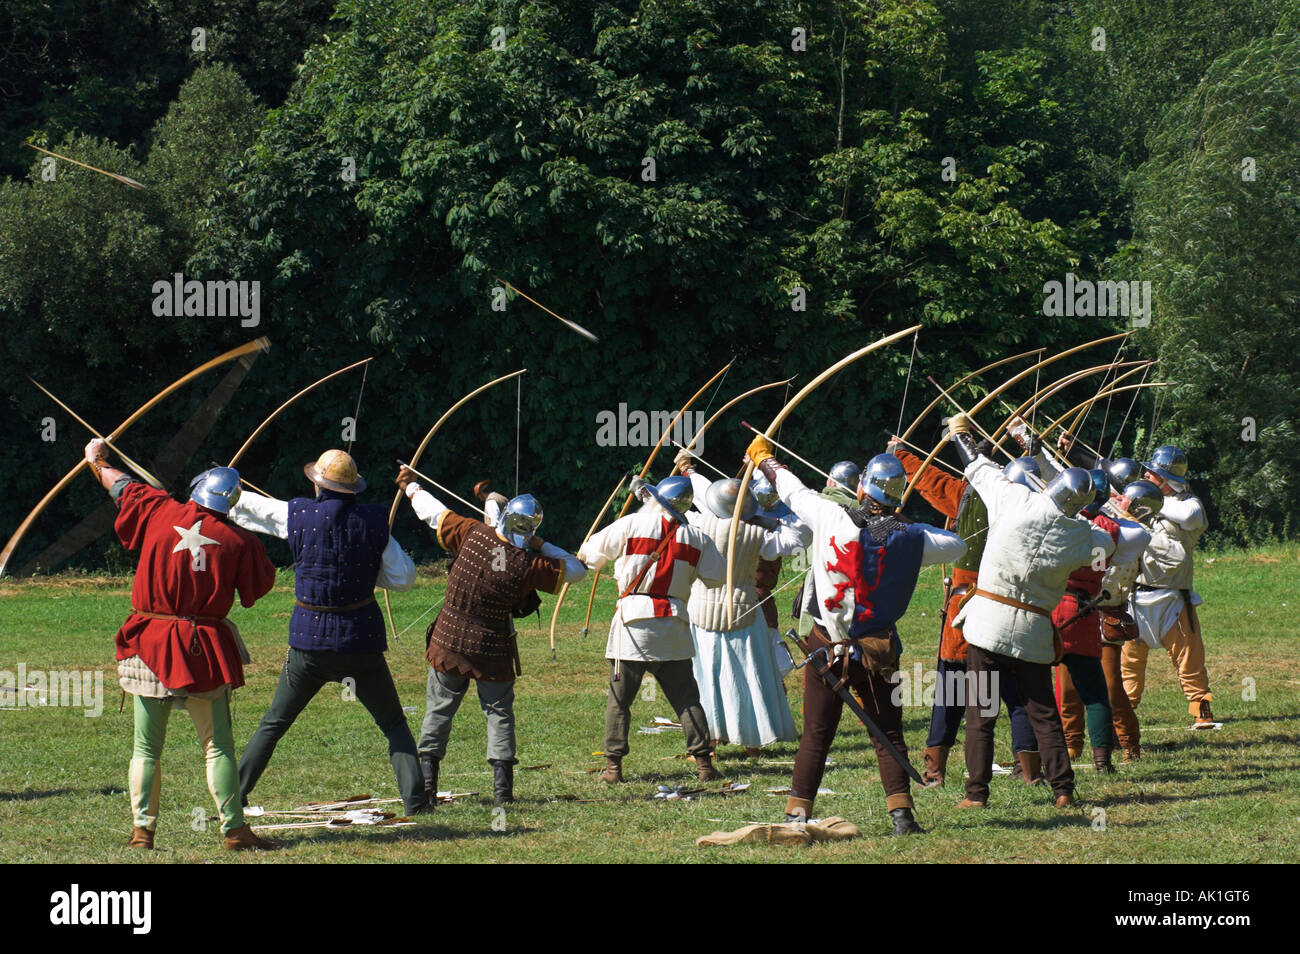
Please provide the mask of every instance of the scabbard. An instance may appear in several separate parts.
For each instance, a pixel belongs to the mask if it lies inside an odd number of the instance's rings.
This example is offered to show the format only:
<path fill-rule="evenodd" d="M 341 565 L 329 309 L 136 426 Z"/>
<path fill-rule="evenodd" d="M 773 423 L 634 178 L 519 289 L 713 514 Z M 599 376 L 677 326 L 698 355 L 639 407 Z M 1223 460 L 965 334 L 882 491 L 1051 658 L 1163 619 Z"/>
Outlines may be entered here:
<path fill-rule="evenodd" d="M 945 575 L 943 583 L 944 587 L 943 600 L 940 614 L 939 615 L 939 653 L 941 656 L 943 643 L 943 637 L 947 624 L 947 614 L 954 587 L 952 577 Z"/>
<path fill-rule="evenodd" d="M 792 628 L 785 634 L 793 640 L 803 654 L 808 665 L 812 665 L 814 671 L 844 702 L 859 719 L 871 735 L 891 756 L 904 770 L 913 781 L 924 787 L 925 783 L 922 777 L 884 732 L 869 716 L 847 686 L 842 684 L 830 671 L 829 661 L 826 666 L 818 667 L 813 661 L 814 652 L 810 652 L 808 644 L 797 635 L 796 631 Z M 846 655 L 843 665 L 848 666 L 850 661 Z M 827 652 L 820 649 L 817 653 Z"/>

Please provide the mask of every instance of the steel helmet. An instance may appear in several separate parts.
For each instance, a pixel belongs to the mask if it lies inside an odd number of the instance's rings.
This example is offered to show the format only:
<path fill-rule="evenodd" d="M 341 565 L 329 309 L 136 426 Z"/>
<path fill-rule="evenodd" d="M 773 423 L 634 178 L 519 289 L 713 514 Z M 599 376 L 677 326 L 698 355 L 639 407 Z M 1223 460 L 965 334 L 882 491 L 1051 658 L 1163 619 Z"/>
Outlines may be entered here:
<path fill-rule="evenodd" d="M 1160 512 L 1164 504 L 1165 496 L 1157 486 L 1145 480 L 1139 479 L 1131 482 L 1125 487 L 1122 495 L 1127 501 L 1126 513 L 1140 523 L 1146 523 Z"/>
<path fill-rule="evenodd" d="M 1011 481 L 1034 491 L 1042 489 L 1041 470 L 1035 458 L 1027 456 L 1022 456 L 1011 461 L 1003 467 L 1003 474 Z"/>
<path fill-rule="evenodd" d="M 1092 501 L 1096 492 L 1092 474 L 1087 470 L 1077 467 L 1070 467 L 1056 475 L 1046 486 L 1043 492 L 1065 516 L 1074 517 L 1084 507 Z"/>
<path fill-rule="evenodd" d="M 515 497 L 503 508 L 498 518 L 497 531 L 517 547 L 525 548 L 535 534 L 543 519 L 544 514 L 542 506 L 531 494 L 524 494 Z"/>
<path fill-rule="evenodd" d="M 679 513 L 684 516 L 693 504 L 693 486 L 689 477 L 681 475 L 666 478 L 658 483 L 654 488 L 655 494 L 661 503 L 667 503 Z"/>
<path fill-rule="evenodd" d="M 780 498 L 775 488 L 765 475 L 756 472 L 750 484 L 750 494 L 755 498 L 762 509 L 770 511 L 779 504 Z"/>
<path fill-rule="evenodd" d="M 710 485 L 706 493 L 705 502 L 709 510 L 717 517 L 726 519 L 732 517 L 735 511 L 736 499 L 741 486 L 740 478 L 729 478 L 715 481 Z M 759 505 L 751 492 L 745 496 L 740 515 L 742 520 L 753 516 Z"/>
<path fill-rule="evenodd" d="M 1142 467 L 1168 481 L 1181 487 L 1186 485 L 1188 465 L 1185 453 L 1175 445 L 1162 445 L 1156 449 L 1149 461 L 1142 462 Z"/>
<path fill-rule="evenodd" d="M 861 469 L 854 461 L 845 460 L 836 463 L 830 468 L 829 475 L 831 479 L 846 490 L 854 492 L 858 486 L 860 479 Z"/>
<path fill-rule="evenodd" d="M 1110 461 L 1107 469 L 1110 482 L 1120 492 L 1133 481 L 1140 478 L 1142 471 L 1140 465 L 1131 458 L 1118 458 Z"/>
<path fill-rule="evenodd" d="M 867 497 L 889 508 L 897 508 L 901 503 L 901 499 L 907 483 L 906 472 L 898 458 L 891 454 L 879 454 L 871 458 L 860 477 L 860 488 Z"/>
<path fill-rule="evenodd" d="M 240 479 L 238 471 L 228 467 L 215 467 L 201 473 L 191 480 L 191 500 L 201 506 L 222 514 L 227 514 L 229 510 L 238 500 L 241 492 L 239 483 Z"/>

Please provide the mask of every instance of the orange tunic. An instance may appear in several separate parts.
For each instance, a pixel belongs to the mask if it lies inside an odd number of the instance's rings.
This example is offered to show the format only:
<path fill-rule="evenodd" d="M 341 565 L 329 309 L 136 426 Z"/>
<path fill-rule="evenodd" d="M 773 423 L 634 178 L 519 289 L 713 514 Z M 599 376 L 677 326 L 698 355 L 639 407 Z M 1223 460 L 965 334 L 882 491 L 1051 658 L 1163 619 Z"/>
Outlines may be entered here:
<path fill-rule="evenodd" d="M 955 567 L 952 572 L 952 589 L 945 608 L 939 652 L 939 657 L 947 661 L 966 662 L 968 648 L 963 636 L 952 624 L 961 604 L 961 596 L 975 584 L 979 572 Z M 929 504 L 946 517 L 945 529 L 952 529 L 955 523 L 961 499 L 968 485 L 966 480 L 948 475 L 933 467 L 929 467 L 916 483 L 916 490 Z M 902 463 L 909 480 L 920 469 L 922 459 L 900 448 L 895 454 Z"/>

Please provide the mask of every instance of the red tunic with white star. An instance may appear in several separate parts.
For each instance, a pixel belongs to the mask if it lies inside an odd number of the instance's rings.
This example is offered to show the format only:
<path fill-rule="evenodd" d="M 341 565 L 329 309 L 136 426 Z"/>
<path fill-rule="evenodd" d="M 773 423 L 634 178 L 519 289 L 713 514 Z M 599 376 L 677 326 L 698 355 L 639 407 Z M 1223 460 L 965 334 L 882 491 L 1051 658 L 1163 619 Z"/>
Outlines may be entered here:
<path fill-rule="evenodd" d="M 227 684 L 234 688 L 244 685 L 243 668 L 230 625 L 219 622 L 231 610 L 237 590 L 243 607 L 250 607 L 273 587 L 275 571 L 256 536 L 193 502 L 180 503 L 163 491 L 132 481 L 119 496 L 115 528 L 123 547 L 141 550 L 132 592 L 132 612 L 116 635 L 116 659 L 121 660 L 137 655 L 168 689 L 205 692 Z M 141 612 L 205 619 L 175 620 L 146 618 Z"/>

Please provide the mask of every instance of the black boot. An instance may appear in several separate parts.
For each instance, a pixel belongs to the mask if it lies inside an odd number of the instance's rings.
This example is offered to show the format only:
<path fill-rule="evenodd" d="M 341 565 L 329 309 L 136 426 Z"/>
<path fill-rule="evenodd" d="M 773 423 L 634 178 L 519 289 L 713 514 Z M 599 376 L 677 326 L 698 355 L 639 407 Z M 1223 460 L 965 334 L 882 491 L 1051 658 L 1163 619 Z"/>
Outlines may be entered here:
<path fill-rule="evenodd" d="M 431 756 L 420 754 L 420 761 L 424 782 L 426 796 L 431 811 L 437 802 L 438 779 L 440 763 L 440 759 Z"/>
<path fill-rule="evenodd" d="M 916 822 L 911 809 L 905 807 L 892 810 L 889 813 L 894 823 L 893 835 L 924 834 L 925 830 Z"/>
<path fill-rule="evenodd" d="M 513 791 L 513 770 L 514 760 L 490 759 L 489 762 L 493 767 L 494 772 L 493 789 L 494 806 L 498 807 L 514 802 Z"/>

